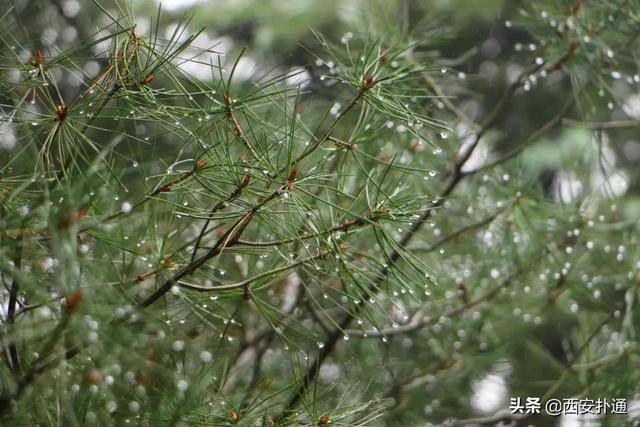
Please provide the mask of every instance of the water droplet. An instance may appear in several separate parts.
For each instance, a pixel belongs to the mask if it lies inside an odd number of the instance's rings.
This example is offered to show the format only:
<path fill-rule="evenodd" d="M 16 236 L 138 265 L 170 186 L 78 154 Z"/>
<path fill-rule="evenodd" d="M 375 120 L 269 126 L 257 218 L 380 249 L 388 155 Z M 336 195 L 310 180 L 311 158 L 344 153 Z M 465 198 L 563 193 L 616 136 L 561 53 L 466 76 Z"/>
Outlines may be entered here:
<path fill-rule="evenodd" d="M 185 345 L 184 341 L 180 340 L 177 340 L 172 343 L 172 349 L 173 351 L 180 352 L 184 350 L 185 346 Z"/>
<path fill-rule="evenodd" d="M 336 102 L 336 103 L 333 104 L 330 110 L 330 114 L 334 116 L 338 116 L 340 114 L 341 110 L 341 104 Z"/>

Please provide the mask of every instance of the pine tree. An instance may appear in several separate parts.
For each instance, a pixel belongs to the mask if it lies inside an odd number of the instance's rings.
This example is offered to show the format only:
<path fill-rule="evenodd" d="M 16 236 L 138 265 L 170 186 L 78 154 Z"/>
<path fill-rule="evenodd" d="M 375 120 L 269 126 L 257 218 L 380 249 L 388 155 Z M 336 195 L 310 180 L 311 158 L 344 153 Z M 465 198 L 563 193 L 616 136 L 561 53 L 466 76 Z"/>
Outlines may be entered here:
<path fill-rule="evenodd" d="M 513 421 L 541 425 L 555 421 L 543 412 L 551 399 L 635 399 L 638 389 L 635 301 L 639 283 L 637 169 L 640 147 L 633 139 L 638 127 L 638 36 L 640 5 L 636 0 L 584 1 L 506 3 L 497 33 L 478 43 L 474 26 L 450 26 L 454 12 L 439 9 L 432 20 L 430 5 L 399 1 L 354 2 L 359 18 L 345 32 L 308 30 L 298 54 L 306 63 L 265 65 L 247 73 L 251 50 L 237 49 L 227 54 L 186 14 L 170 27 L 161 9 L 142 32 L 134 6 L 125 2 L 95 3 L 90 11 L 100 30 L 89 32 L 63 2 L 51 2 L 77 34 L 60 44 L 47 43 L 27 1 L 2 4 L 0 41 L 0 266 L 3 363 L 0 367 L 0 415 L 3 425 L 423 425 L 474 425 Z M 542 414 L 513 411 L 515 400 L 539 399 Z M 599 417 L 609 425 L 629 424 L 620 406 Z"/>

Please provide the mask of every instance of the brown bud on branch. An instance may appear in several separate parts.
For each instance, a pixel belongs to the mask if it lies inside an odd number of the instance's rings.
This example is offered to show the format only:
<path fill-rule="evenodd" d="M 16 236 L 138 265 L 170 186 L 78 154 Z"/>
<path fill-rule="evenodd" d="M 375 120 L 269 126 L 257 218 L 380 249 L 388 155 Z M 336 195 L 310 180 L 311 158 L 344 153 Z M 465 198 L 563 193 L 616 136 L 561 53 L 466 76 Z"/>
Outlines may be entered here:
<path fill-rule="evenodd" d="M 246 188 L 249 184 L 251 179 L 251 175 L 250 174 L 246 174 L 243 179 L 240 185 L 240 188 Z"/>
<path fill-rule="evenodd" d="M 68 105 L 56 105 L 55 110 L 56 116 L 58 121 L 63 122 L 66 118 L 69 112 L 70 108 Z"/>
<path fill-rule="evenodd" d="M 204 168 L 208 163 L 208 160 L 206 159 L 199 161 L 196 163 L 195 170 L 200 170 Z"/>
<path fill-rule="evenodd" d="M 37 49 L 35 56 L 31 59 L 30 58 L 29 64 L 33 66 L 34 68 L 38 68 L 42 65 L 43 61 L 43 56 L 41 50 Z"/>
<path fill-rule="evenodd" d="M 72 294 L 66 298 L 65 308 L 67 313 L 71 313 L 75 311 L 82 300 L 83 298 L 83 292 L 80 288 Z"/>
<path fill-rule="evenodd" d="M 298 170 L 295 166 L 291 171 L 289 177 L 287 178 L 287 182 L 290 184 L 294 182 L 296 179 L 298 174 Z"/>

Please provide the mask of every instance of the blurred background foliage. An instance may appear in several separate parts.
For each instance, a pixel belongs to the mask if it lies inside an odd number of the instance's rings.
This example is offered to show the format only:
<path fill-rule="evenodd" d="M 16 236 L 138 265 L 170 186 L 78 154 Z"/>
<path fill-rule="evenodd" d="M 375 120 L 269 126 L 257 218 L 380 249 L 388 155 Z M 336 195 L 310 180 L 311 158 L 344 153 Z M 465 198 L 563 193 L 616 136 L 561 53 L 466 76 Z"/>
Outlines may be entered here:
<path fill-rule="evenodd" d="M 5 116 L 16 100 L 13 88 L 38 49 L 48 58 L 79 46 L 81 40 L 108 37 L 74 52 L 74 68 L 51 70 L 63 100 L 72 98 L 113 59 L 115 20 L 134 25 L 139 36 L 192 44 L 170 61 L 175 71 L 155 75 L 154 85 L 178 89 L 156 94 L 169 108 L 155 111 L 141 99 L 107 107 L 104 117 L 96 117 L 94 142 L 117 145 L 117 135 L 128 136 L 112 158 L 117 177 L 133 195 L 149 190 L 147 181 L 202 153 L 197 144 L 186 143 L 201 116 L 186 93 L 213 102 L 227 89 L 220 81 L 234 68 L 232 91 L 240 97 L 276 75 L 301 92 L 261 99 L 241 122 L 260 123 L 255 139 L 287 138 L 279 133 L 293 114 L 274 105 L 296 98 L 294 108 L 308 120 L 307 129 L 327 129 L 326 116 L 338 116 L 354 94 L 345 89 L 343 72 L 316 35 L 321 33 L 344 63 L 376 43 L 391 51 L 408 46 L 399 63 L 422 67 L 442 93 L 416 76 L 408 83 L 415 96 L 402 95 L 437 124 L 416 136 L 405 121 L 390 121 L 383 115 L 366 117 L 374 129 L 368 133 L 353 116 L 339 128 L 346 136 L 361 138 L 362 163 L 341 157 L 338 173 L 315 176 L 328 181 L 336 175 L 335 203 L 370 172 L 377 182 L 410 189 L 398 199 L 399 214 L 381 227 L 396 240 L 450 178 L 449 170 L 483 125 L 491 121 L 462 172 L 473 172 L 411 247 L 430 276 L 419 280 L 410 261 L 377 307 L 344 332 L 347 339 L 320 371 L 317 401 L 311 398 L 301 424 L 323 425 L 320 416 L 328 413 L 337 425 L 437 425 L 449 420 L 488 416 L 487 423 L 516 396 L 544 396 L 550 389 L 559 397 L 624 397 L 637 412 L 639 374 L 636 340 L 640 202 L 638 180 L 640 99 L 637 39 L 640 29 L 640 5 L 637 1 L 395 0 L 290 0 L 196 0 L 112 2 L 4 0 L 11 33 L 3 33 L 2 101 Z M 337 283 L 349 274 L 328 263 L 317 277 L 331 286 L 329 297 L 314 288 L 311 305 L 327 312 L 324 325 L 309 308 L 281 332 L 279 296 L 295 277 L 281 275 L 267 292 L 256 297 L 258 317 L 242 312 L 239 293 L 218 298 L 185 293 L 180 302 L 140 321 L 148 349 L 129 350 L 132 341 L 140 339 L 130 325 L 110 324 L 109 341 L 88 352 L 69 374 L 58 370 L 43 394 L 48 403 L 15 419 L 38 418 L 52 424 L 108 423 L 109 413 L 126 422 L 138 422 L 139 400 L 153 410 L 146 422 L 224 425 L 242 422 L 269 425 L 268 417 L 278 413 L 269 402 L 258 416 L 243 393 L 205 397 L 197 392 L 228 376 L 259 393 L 275 393 L 269 382 L 293 375 L 300 378 L 344 304 Z M 113 248 L 145 259 L 126 259 L 126 275 L 114 265 L 85 264 L 86 275 L 113 285 L 147 268 L 162 268 L 176 246 L 169 230 L 189 228 L 176 211 L 202 219 L 211 203 L 200 191 L 187 186 L 167 204 L 146 208 L 143 221 L 125 221 L 116 228 L 98 229 L 91 236 L 107 244 L 91 247 L 94 260 L 113 258 Z M 269 249 L 224 257 L 205 277 L 211 282 L 228 274 L 243 278 L 259 264 L 275 267 L 287 250 L 275 261 Z M 280 339 L 257 345 L 266 380 L 248 379 L 249 364 L 234 372 L 232 353 L 247 358 L 254 334 L 268 320 Z M 117 314 L 124 298 L 104 292 L 88 317 L 70 319 L 90 335 L 96 321 Z M 230 170 L 215 177 L 217 202 L 244 178 L 224 146 L 213 151 Z M 255 238 L 301 227 L 305 203 L 294 214 L 266 218 Z M 62 281 L 58 258 L 45 258 L 42 246 L 32 245 L 38 282 Z M 4 173 L 25 134 L 1 124 L 0 153 Z M 117 184 L 92 200 L 100 214 L 125 210 Z M 1 210 L 8 237 L 22 224 L 21 204 L 33 194 L 26 193 Z M 64 196 L 72 209 L 102 181 L 96 177 L 74 181 Z M 353 254 L 372 277 L 384 261 L 379 252 Z M 410 327 L 416 318 L 422 327 L 381 339 L 361 339 L 364 332 Z M 581 425 L 576 417 L 535 417 L 522 422 L 537 425 Z M 51 411 L 53 396 L 71 392 L 74 410 Z M 22 329 L 32 341 L 50 315 L 32 318 Z M 198 340 L 205 325 L 221 335 L 214 349 Z M 281 153 L 259 180 L 267 181 L 289 159 Z M 371 235 L 353 237 L 361 247 L 387 247 Z M 35 286 L 29 299 L 42 301 L 58 296 Z M 591 422 L 622 426 L 632 421 L 626 417 L 611 417 Z M 329 226 L 338 223 L 331 206 L 317 214 Z M 286 401 L 296 387 L 278 384 L 277 399 Z M 180 382 L 172 363 L 190 373 L 189 388 Z M 426 302 L 398 290 L 422 291 L 430 282 Z M 332 153 L 328 151 L 313 158 L 322 171 Z M 60 234 L 60 247 L 85 245 Z M 142 123 L 112 123 L 147 113 Z M 148 289 L 133 288 L 126 296 L 132 301 Z M 399 166 L 387 177 L 387 165 L 396 155 Z M 102 413 L 92 408 L 99 385 Z M 192 368 L 197 360 L 215 363 L 213 368 Z M 175 333 L 163 348 L 156 335 Z M 162 381 L 144 391 L 155 372 Z M 312 268 L 297 273 L 305 280 L 315 274 Z M 186 341 L 195 354 L 181 356 Z M 211 139 L 230 137 L 216 129 Z M 23 173 L 28 161 L 13 166 Z"/>

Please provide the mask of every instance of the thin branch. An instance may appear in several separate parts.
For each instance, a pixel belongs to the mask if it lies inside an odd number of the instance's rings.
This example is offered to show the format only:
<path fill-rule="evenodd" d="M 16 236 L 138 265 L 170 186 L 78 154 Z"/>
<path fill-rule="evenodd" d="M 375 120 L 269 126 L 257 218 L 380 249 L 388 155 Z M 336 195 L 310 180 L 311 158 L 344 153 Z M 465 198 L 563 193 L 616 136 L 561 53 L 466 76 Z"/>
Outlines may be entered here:
<path fill-rule="evenodd" d="M 143 198 L 136 202 L 131 206 L 131 210 L 138 208 L 161 193 L 166 192 L 170 192 L 174 186 L 193 176 L 198 171 L 203 168 L 196 163 L 193 168 L 166 184 L 157 186 L 154 190 L 143 197 Z M 104 223 L 109 222 L 127 213 L 122 210 L 114 213 L 101 220 L 100 223 Z M 91 228 L 87 227 L 79 231 L 83 232 L 88 230 Z"/>
<path fill-rule="evenodd" d="M 519 198 L 516 198 L 513 202 L 506 205 L 502 208 L 480 221 L 463 227 L 458 229 L 437 241 L 437 242 L 429 246 L 421 246 L 407 249 L 415 253 L 427 253 L 432 252 L 452 240 L 456 239 L 465 233 L 479 229 L 491 223 L 501 214 L 507 210 L 507 209 L 516 204 Z"/>
<path fill-rule="evenodd" d="M 225 200 L 221 201 L 214 206 L 211 210 L 208 217 L 200 231 L 196 240 L 192 254 L 191 259 L 192 263 L 195 259 L 198 251 L 200 247 L 200 243 L 202 238 L 206 233 L 212 217 L 216 212 L 223 209 L 236 199 L 242 194 L 243 189 L 247 187 L 249 183 L 251 175 L 247 174 L 243 180 L 229 196 Z"/>
<path fill-rule="evenodd" d="M 463 112 L 457 108 L 443 92 L 441 88 L 437 84 L 433 78 L 429 74 L 424 74 L 424 78 L 427 84 L 431 90 L 436 96 L 438 100 L 442 102 L 446 109 L 452 113 L 462 121 L 469 125 L 475 132 L 480 132 L 481 127 L 477 124 L 471 119 Z"/>
<path fill-rule="evenodd" d="M 382 216 L 378 214 L 370 214 L 370 215 L 351 220 L 344 221 L 343 223 L 335 225 L 323 231 L 312 233 L 307 233 L 291 238 L 267 241 L 250 241 L 239 239 L 238 238 L 237 245 L 255 247 L 266 247 L 277 246 L 289 243 L 301 241 L 323 236 L 337 232 L 346 232 L 352 229 L 365 225 L 371 225 L 375 224 L 375 220 Z"/>
<path fill-rule="evenodd" d="M 228 95 L 225 95 L 225 100 L 227 108 L 227 117 L 235 135 L 249 151 L 255 160 L 259 162 L 261 160 L 259 155 L 247 137 L 240 124 L 232 108 L 232 104 L 231 99 Z"/>
<path fill-rule="evenodd" d="M 148 307 L 160 298 L 174 286 L 178 284 L 178 281 L 184 277 L 193 273 L 208 261 L 218 255 L 228 246 L 233 246 L 235 243 L 234 239 L 241 234 L 253 216 L 254 212 L 250 211 L 244 215 L 230 227 L 216 243 L 206 254 L 187 265 L 176 273 L 159 288 L 138 304 L 141 307 Z"/>
<path fill-rule="evenodd" d="M 594 122 L 590 122 L 575 120 L 566 118 L 562 120 L 562 124 L 567 126 L 600 130 L 605 129 L 635 128 L 640 126 L 640 120 L 624 120 L 614 121 Z"/>
<path fill-rule="evenodd" d="M 492 168 L 498 165 L 502 164 L 518 155 L 527 148 L 527 147 L 536 142 L 544 135 L 563 122 L 562 116 L 574 104 L 574 98 L 572 98 L 568 101 L 567 101 L 554 117 L 534 132 L 521 144 L 498 158 L 475 169 L 470 171 L 464 172 L 465 175 L 473 175 L 484 170 Z"/>
<path fill-rule="evenodd" d="M 226 291 L 241 288 L 245 288 L 252 283 L 266 277 L 274 275 L 294 268 L 309 262 L 323 258 L 331 254 L 325 250 L 317 255 L 300 259 L 293 263 L 270 270 L 259 274 L 236 283 L 229 284 L 209 287 L 210 286 L 202 286 L 189 283 L 181 280 L 177 281 L 178 286 L 187 289 L 200 292 L 213 292 Z"/>

